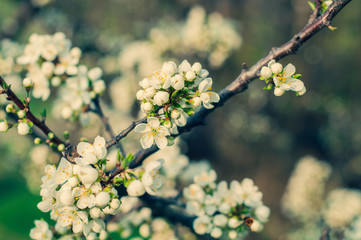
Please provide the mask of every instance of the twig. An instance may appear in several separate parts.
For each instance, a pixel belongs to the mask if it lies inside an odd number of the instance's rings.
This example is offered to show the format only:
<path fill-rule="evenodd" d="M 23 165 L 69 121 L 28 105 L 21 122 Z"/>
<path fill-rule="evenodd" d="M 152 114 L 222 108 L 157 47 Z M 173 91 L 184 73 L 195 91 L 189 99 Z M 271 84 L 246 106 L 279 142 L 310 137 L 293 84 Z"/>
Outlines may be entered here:
<path fill-rule="evenodd" d="M 97 96 L 93 101 L 95 107 L 96 108 L 91 110 L 98 115 L 102 122 L 105 127 L 105 129 L 110 137 L 111 139 L 115 139 L 115 135 L 113 130 L 109 122 L 108 117 L 105 116 L 100 104 L 99 98 Z M 117 141 L 118 147 L 119 148 L 122 155 L 123 157 L 124 155 L 125 158 L 126 154 L 122 145 L 119 141 Z"/>
<path fill-rule="evenodd" d="M 7 96 L 8 100 L 12 101 L 20 110 L 26 110 L 26 118 L 33 122 L 33 124 L 39 128 L 47 137 L 49 133 L 53 133 L 55 135 L 54 136 L 51 140 L 51 142 L 55 144 L 57 146 L 63 143 L 66 147 L 68 145 L 67 144 L 57 137 L 53 131 L 43 122 L 39 119 L 34 116 L 30 109 L 25 106 L 24 104 L 9 87 L 7 87 L 5 90 L 4 86 L 8 86 L 5 81 L 0 75 L 0 84 L 2 88 L 6 91 L 5 93 Z"/>
<path fill-rule="evenodd" d="M 127 136 L 137 125 L 141 123 L 145 123 L 147 119 L 146 117 L 145 117 L 141 119 L 136 121 L 133 121 L 129 127 L 128 127 L 111 140 L 108 143 L 107 141 L 106 147 L 107 149 L 118 143 L 121 139 Z"/>
<path fill-rule="evenodd" d="M 225 102 L 235 95 L 244 91 L 248 88 L 248 84 L 255 79 L 259 77 L 259 73 L 260 69 L 273 59 L 278 60 L 292 54 L 296 53 L 300 46 L 301 46 L 309 39 L 325 27 L 330 25 L 332 19 L 352 0 L 335 0 L 321 16 L 316 19 L 310 24 L 308 24 L 290 40 L 279 48 L 273 48 L 268 55 L 261 59 L 247 71 L 242 71 L 240 75 L 230 84 L 226 88 L 219 92 L 220 100 L 217 104 L 214 104 L 214 108 L 208 109 L 202 107 L 200 111 L 187 119 L 187 124 L 183 127 L 178 129 L 179 131 L 178 135 L 189 131 L 195 127 L 203 124 L 205 118 L 216 109 L 224 105 Z M 157 146 L 152 146 L 151 148 L 139 151 L 135 156 L 135 158 L 131 164 L 132 168 L 140 165 L 144 159 L 158 150 Z"/>
<path fill-rule="evenodd" d="M 314 20 L 320 16 L 320 12 L 322 4 L 321 0 L 316 0 L 315 7 L 315 8 L 308 21 L 308 24 L 312 23 Z"/>

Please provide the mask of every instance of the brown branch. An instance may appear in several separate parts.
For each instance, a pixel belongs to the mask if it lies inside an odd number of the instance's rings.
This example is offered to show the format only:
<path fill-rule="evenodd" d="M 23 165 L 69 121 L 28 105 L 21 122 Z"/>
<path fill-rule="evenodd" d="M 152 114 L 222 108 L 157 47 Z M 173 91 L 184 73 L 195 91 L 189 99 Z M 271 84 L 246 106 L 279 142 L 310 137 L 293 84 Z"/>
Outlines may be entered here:
<path fill-rule="evenodd" d="M 68 145 L 67 144 L 57 137 L 53 131 L 41 120 L 35 117 L 31 111 L 16 95 L 9 87 L 4 88 L 4 86 L 8 86 L 4 79 L 0 76 L 0 84 L 3 89 L 4 90 L 8 100 L 13 102 L 20 110 L 25 110 L 27 119 L 28 119 L 43 132 L 47 137 L 49 133 L 54 133 L 54 137 L 50 141 L 55 144 L 57 146 L 63 143 L 66 147 Z"/>
<path fill-rule="evenodd" d="M 179 135 L 189 131 L 195 127 L 203 124 L 206 117 L 216 109 L 224 105 L 225 102 L 235 95 L 244 91 L 248 88 L 248 84 L 255 79 L 259 77 L 259 72 L 262 67 L 268 64 L 272 59 L 279 60 L 289 55 L 296 53 L 300 46 L 301 46 L 308 40 L 322 29 L 330 25 L 332 19 L 352 0 L 334 0 L 334 1 L 323 14 L 311 23 L 306 25 L 300 32 L 293 36 L 291 40 L 279 47 L 271 50 L 268 55 L 261 59 L 248 70 L 243 70 L 239 76 L 223 90 L 219 92 L 220 100 L 217 104 L 214 104 L 214 108 L 208 109 L 202 107 L 200 111 L 187 119 L 187 124 L 183 127 L 179 129 Z M 140 165 L 144 159 L 158 150 L 157 146 L 152 146 L 151 148 L 139 151 L 135 156 L 135 158 L 131 164 L 132 168 Z"/>
<path fill-rule="evenodd" d="M 106 117 L 102 109 L 100 104 L 99 97 L 97 97 L 93 100 L 94 106 L 95 104 L 95 109 L 91 110 L 98 115 L 102 122 L 104 126 L 106 131 L 110 137 L 112 139 L 116 139 L 115 136 L 115 134 L 109 122 L 108 117 Z M 124 156 L 126 155 L 123 147 L 119 141 L 120 139 L 116 142 L 118 146 L 123 157 Z"/>
<path fill-rule="evenodd" d="M 133 121 L 129 127 L 124 130 L 111 140 L 108 143 L 107 141 L 106 147 L 107 149 L 118 143 L 121 139 L 127 136 L 137 125 L 141 123 L 145 123 L 147 119 L 146 117 L 145 117 L 141 119 L 136 121 Z"/>
<path fill-rule="evenodd" d="M 314 20 L 320 16 L 320 12 L 322 4 L 322 1 L 320 0 L 316 0 L 315 7 L 315 8 L 309 19 L 308 24 L 312 23 Z"/>

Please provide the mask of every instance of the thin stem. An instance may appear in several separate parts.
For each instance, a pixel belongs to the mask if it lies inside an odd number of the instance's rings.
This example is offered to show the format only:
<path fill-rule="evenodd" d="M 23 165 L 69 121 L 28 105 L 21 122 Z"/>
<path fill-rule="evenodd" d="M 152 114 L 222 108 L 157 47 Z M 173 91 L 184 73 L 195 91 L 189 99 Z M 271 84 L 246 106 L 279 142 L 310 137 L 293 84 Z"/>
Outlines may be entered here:
<path fill-rule="evenodd" d="M 110 137 L 111 139 L 115 139 L 115 135 L 113 130 L 109 122 L 109 121 L 108 117 L 106 117 L 101 107 L 100 102 L 98 97 L 96 97 L 93 101 L 93 102 L 95 106 L 95 109 L 92 111 L 98 115 L 102 122 L 105 127 L 105 129 Z M 119 141 L 117 141 L 118 147 L 119 148 L 122 155 L 124 158 L 126 155 L 126 154 L 122 145 Z"/>
<path fill-rule="evenodd" d="M 36 126 L 37 126 L 47 137 L 49 133 L 53 133 L 55 137 L 51 139 L 51 142 L 55 144 L 57 146 L 61 144 L 64 144 L 65 146 L 69 145 L 64 142 L 58 137 L 55 134 L 44 122 L 34 116 L 30 109 L 25 105 L 9 87 L 4 88 L 4 86 L 8 86 L 4 79 L 0 76 L 0 84 L 3 89 L 4 90 L 8 100 L 13 102 L 20 110 L 25 110 L 27 119 L 29 119 Z"/>

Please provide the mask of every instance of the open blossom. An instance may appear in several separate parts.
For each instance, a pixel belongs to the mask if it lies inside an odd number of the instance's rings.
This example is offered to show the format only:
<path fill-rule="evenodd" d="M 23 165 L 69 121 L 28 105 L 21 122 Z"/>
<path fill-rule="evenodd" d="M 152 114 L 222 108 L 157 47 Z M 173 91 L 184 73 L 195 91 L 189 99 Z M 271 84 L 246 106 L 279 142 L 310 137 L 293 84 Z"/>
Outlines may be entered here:
<path fill-rule="evenodd" d="M 140 143 L 141 141 L 141 144 L 144 149 L 149 148 L 151 147 L 155 140 L 156 145 L 161 149 L 165 148 L 166 147 L 168 142 L 166 136 L 170 136 L 169 130 L 165 127 L 161 125 L 159 119 L 158 119 L 154 117 L 149 117 L 147 120 L 148 124 L 142 123 L 136 126 L 135 131 L 144 134 L 141 138 Z"/>
<path fill-rule="evenodd" d="M 162 182 L 161 178 L 159 175 L 159 170 L 162 166 L 164 163 L 164 159 L 160 159 L 156 161 L 153 161 L 145 166 L 145 171 L 142 177 L 142 183 L 144 184 L 145 190 L 148 194 L 153 195 L 155 195 L 157 189 L 161 188 Z"/>
<path fill-rule="evenodd" d="M 78 164 L 84 166 L 91 164 L 95 164 L 99 160 L 105 158 L 107 154 L 107 150 L 105 146 L 106 142 L 104 138 L 99 136 L 98 135 L 95 139 L 93 144 L 88 143 L 84 142 L 80 142 L 77 146 L 77 150 L 78 154 L 83 158 L 76 158 L 75 161 Z"/>
<path fill-rule="evenodd" d="M 208 91 L 211 89 L 213 83 L 211 78 L 206 78 L 201 82 L 199 86 L 200 98 L 205 108 L 210 109 L 214 107 L 211 103 L 215 103 L 219 102 L 220 98 L 218 94 L 215 92 Z"/>
<path fill-rule="evenodd" d="M 51 240 L 53 237 L 52 231 L 49 228 L 49 227 L 48 223 L 43 220 L 35 220 L 35 228 L 31 229 L 30 234 L 30 238 L 36 240 Z"/>
<path fill-rule="evenodd" d="M 139 180 L 133 180 L 129 185 L 127 188 L 127 192 L 129 196 L 135 197 L 144 195 L 145 191 L 145 189 L 143 183 Z"/>
<path fill-rule="evenodd" d="M 304 84 L 301 80 L 291 77 L 295 74 L 296 70 L 295 66 L 291 64 L 288 64 L 284 69 L 282 73 L 273 77 L 273 80 L 276 88 L 279 88 L 280 90 L 287 91 L 291 90 L 297 92 L 305 91 L 304 90 Z"/>

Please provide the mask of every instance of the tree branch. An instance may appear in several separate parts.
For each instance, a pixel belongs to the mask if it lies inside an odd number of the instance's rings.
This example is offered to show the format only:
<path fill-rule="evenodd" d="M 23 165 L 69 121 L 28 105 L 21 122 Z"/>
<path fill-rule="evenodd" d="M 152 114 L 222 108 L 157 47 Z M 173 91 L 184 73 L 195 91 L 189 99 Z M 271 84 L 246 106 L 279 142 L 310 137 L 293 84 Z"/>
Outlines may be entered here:
<path fill-rule="evenodd" d="M 33 124 L 39 128 L 47 137 L 49 133 L 54 133 L 54 137 L 50 141 L 55 144 L 57 146 L 63 143 L 66 147 L 68 145 L 64 142 L 58 137 L 55 134 L 43 121 L 35 117 L 29 108 L 26 106 L 24 104 L 9 87 L 5 88 L 4 87 L 4 86 L 8 86 L 4 79 L 0 76 L 0 84 L 3 89 L 5 95 L 6 94 L 8 100 L 13 102 L 20 110 L 25 110 L 27 119 L 28 119 L 33 122 Z"/>
<path fill-rule="evenodd" d="M 323 228 L 321 235 L 320 240 L 330 240 L 329 233 L 330 233 L 330 229 L 329 228 L 325 228 L 324 230 Z"/>
<path fill-rule="evenodd" d="M 112 139 L 116 139 L 115 136 L 114 132 L 109 122 L 108 117 L 105 116 L 100 104 L 99 97 L 97 97 L 93 100 L 94 106 L 95 104 L 95 109 L 91 109 L 92 111 L 98 115 L 102 122 L 104 126 L 106 131 L 110 137 Z M 115 143 L 117 143 L 121 153 L 125 158 L 125 154 L 126 155 L 123 147 L 119 141 L 119 140 Z"/>
<path fill-rule="evenodd" d="M 247 70 L 244 69 L 238 77 L 224 89 L 219 92 L 220 100 L 217 104 L 213 104 L 215 108 L 209 109 L 202 107 L 200 111 L 187 119 L 187 124 L 183 127 L 179 129 L 179 134 L 176 136 L 189 131 L 195 127 L 203 124 L 206 117 L 216 109 L 224 105 L 225 102 L 235 95 L 244 91 L 248 88 L 248 84 L 255 79 L 259 77 L 259 73 L 260 69 L 273 59 L 277 61 L 289 55 L 296 53 L 300 46 L 325 27 L 330 25 L 332 19 L 352 0 L 335 0 L 322 15 L 309 24 L 306 25 L 300 32 L 293 36 L 291 40 L 279 47 L 271 50 L 268 55 L 261 59 L 255 64 Z M 145 158 L 159 150 L 156 146 L 152 146 L 151 148 L 139 151 L 135 156 L 135 158 L 131 164 L 131 167 L 139 166 Z"/>

